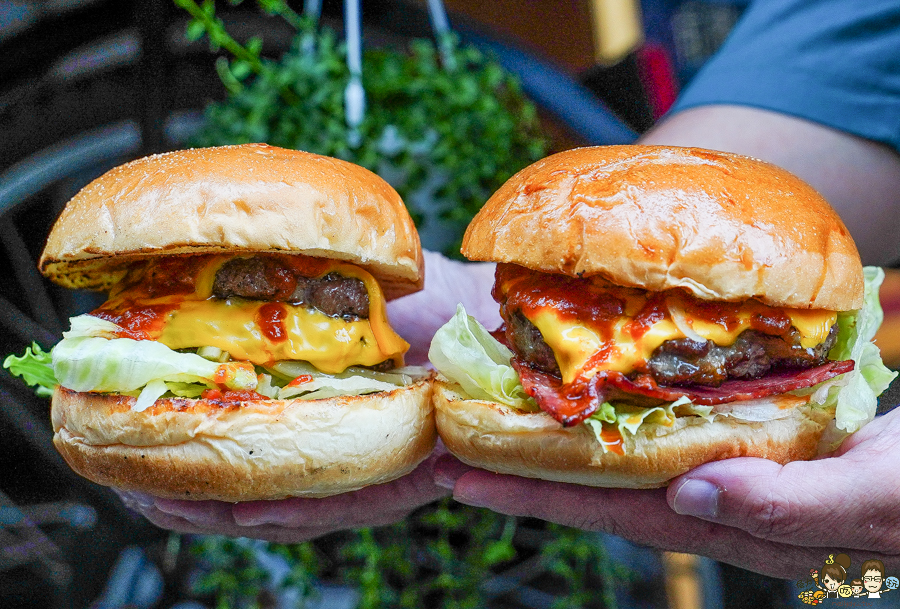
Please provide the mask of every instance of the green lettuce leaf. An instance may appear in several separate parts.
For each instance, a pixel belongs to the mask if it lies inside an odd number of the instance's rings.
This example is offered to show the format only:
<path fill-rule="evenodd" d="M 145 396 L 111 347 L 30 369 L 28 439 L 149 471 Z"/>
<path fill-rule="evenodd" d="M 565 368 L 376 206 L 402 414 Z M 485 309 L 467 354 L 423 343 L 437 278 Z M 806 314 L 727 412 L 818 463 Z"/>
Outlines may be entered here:
<path fill-rule="evenodd" d="M 716 415 L 711 414 L 712 407 L 694 405 L 686 396 L 670 403 L 651 408 L 644 408 L 627 404 L 604 402 L 597 411 L 584 421 L 603 448 L 604 452 L 623 452 L 627 450 L 624 441 L 626 434 L 634 435 L 644 423 L 656 424 L 668 427 L 673 425 L 677 416 L 695 415 L 709 419 Z M 603 433 L 604 425 L 614 428 L 617 432 L 604 437 Z"/>
<path fill-rule="evenodd" d="M 263 375 L 263 391 L 271 391 L 270 397 L 281 399 L 289 399 L 296 398 L 310 400 L 341 396 L 361 395 L 392 390 L 409 385 L 428 376 L 430 371 L 422 367 L 409 366 L 388 371 L 378 371 L 360 367 L 350 366 L 343 373 L 329 374 L 321 372 L 308 362 L 302 361 L 280 361 L 264 368 L 272 375 Z M 308 381 L 295 385 L 288 384 L 293 380 L 300 376 L 309 377 Z"/>
<path fill-rule="evenodd" d="M 838 324 L 839 332 L 837 342 L 829 354 L 829 358 L 835 360 L 853 359 L 856 364 L 854 370 L 822 385 L 813 394 L 812 401 L 823 406 L 836 405 L 835 426 L 846 434 L 854 432 L 873 419 L 877 408 L 877 398 L 898 374 L 883 365 L 878 347 L 871 342 L 884 317 L 879 298 L 879 289 L 884 279 L 884 271 L 878 267 L 864 267 L 865 288 L 863 308 L 857 311 L 838 313 Z"/>
<path fill-rule="evenodd" d="M 3 362 L 3 367 L 9 370 L 12 374 L 21 377 L 30 386 L 35 387 L 35 393 L 42 397 L 50 397 L 58 382 L 53 372 L 51 352 L 44 352 L 37 343 L 33 343 L 22 356 L 9 355 Z"/>
<path fill-rule="evenodd" d="M 229 390 L 255 389 L 257 382 L 255 371 L 249 365 L 239 362 L 229 362 L 221 364 L 207 360 L 195 354 L 177 352 L 156 341 L 137 341 L 125 338 L 110 339 L 93 337 L 65 338 L 52 350 L 53 370 L 59 384 L 75 391 L 128 392 L 144 388 L 153 381 L 188 383 L 204 383 L 223 382 Z M 153 391 L 159 391 L 162 387 L 157 383 L 152 386 Z"/>
<path fill-rule="evenodd" d="M 517 374 L 510 364 L 513 353 L 491 336 L 489 332 L 476 320 L 468 314 L 460 303 L 455 314 L 435 335 L 429 348 L 429 359 L 438 371 L 450 380 L 458 384 L 473 398 L 499 402 L 519 409 L 532 410 L 536 409 L 534 402 L 525 392 Z"/>
<path fill-rule="evenodd" d="M 63 338 L 68 339 L 94 337 L 114 339 L 119 337 L 122 328 L 113 322 L 87 314 L 83 314 L 69 319 L 70 329 L 63 333 Z"/>

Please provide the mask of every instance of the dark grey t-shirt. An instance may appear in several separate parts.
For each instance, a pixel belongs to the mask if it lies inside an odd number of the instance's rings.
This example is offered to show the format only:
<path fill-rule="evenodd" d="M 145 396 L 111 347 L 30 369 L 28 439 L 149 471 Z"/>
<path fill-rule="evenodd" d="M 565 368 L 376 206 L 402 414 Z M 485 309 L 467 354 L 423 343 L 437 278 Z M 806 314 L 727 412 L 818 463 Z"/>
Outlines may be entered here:
<path fill-rule="evenodd" d="M 719 51 L 691 81 L 672 111 L 710 104 L 734 104 L 758 107 L 800 117 L 887 144 L 900 151 L 900 0 L 758 0 L 752 3 Z"/>

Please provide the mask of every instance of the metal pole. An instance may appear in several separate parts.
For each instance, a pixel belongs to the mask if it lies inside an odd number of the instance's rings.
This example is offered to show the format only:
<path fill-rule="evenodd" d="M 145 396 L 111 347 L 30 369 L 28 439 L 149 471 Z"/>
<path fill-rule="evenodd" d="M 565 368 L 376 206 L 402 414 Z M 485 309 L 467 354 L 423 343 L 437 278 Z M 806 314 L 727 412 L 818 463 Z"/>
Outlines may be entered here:
<path fill-rule="evenodd" d="M 456 69 L 455 59 L 452 54 L 452 50 L 450 38 L 451 31 L 446 10 L 442 0 L 428 0 L 428 6 L 429 16 L 443 64 L 448 71 L 452 71 Z"/>
<path fill-rule="evenodd" d="M 365 93 L 362 82 L 362 30 L 360 0 L 345 0 L 345 30 L 347 49 L 347 63 L 350 73 L 350 79 L 345 90 L 345 118 L 350 130 L 348 137 L 348 142 L 351 147 L 358 147 L 362 141 L 358 128 L 362 121 L 365 113 Z"/>

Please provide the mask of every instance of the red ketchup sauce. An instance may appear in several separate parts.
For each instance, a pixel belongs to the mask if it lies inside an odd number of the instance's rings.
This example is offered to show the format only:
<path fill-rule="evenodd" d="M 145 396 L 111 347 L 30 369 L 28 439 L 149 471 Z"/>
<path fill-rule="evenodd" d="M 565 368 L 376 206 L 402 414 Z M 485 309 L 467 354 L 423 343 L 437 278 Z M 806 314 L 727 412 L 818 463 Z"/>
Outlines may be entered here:
<path fill-rule="evenodd" d="M 553 308 L 564 318 L 590 320 L 592 325 L 609 326 L 625 314 L 625 300 L 609 292 L 582 279 L 568 276 L 535 272 L 510 264 L 498 264 L 495 284 L 492 295 L 499 302 L 506 301 L 507 308 L 511 310 L 520 309 L 528 317 L 547 307 Z"/>
<path fill-rule="evenodd" d="M 668 315 L 668 310 L 665 301 L 665 294 L 658 293 L 649 298 L 637 315 L 625 324 L 623 329 L 630 334 L 635 341 L 640 340 L 649 330 L 653 325 L 665 319 Z"/>
<path fill-rule="evenodd" d="M 312 257 L 301 255 L 270 255 L 277 258 L 278 262 L 293 275 L 292 282 L 297 280 L 293 277 L 300 276 L 311 278 L 318 278 L 324 275 L 330 268 L 331 262 L 325 259 Z M 285 298 L 289 297 L 291 293 L 286 293 Z"/>
<path fill-rule="evenodd" d="M 607 450 L 616 454 L 621 455 L 625 455 L 623 437 L 617 428 L 611 425 L 603 424 L 600 436 Z"/>
<path fill-rule="evenodd" d="M 287 340 L 287 332 L 284 321 L 287 316 L 287 309 L 282 303 L 274 302 L 268 302 L 259 307 L 256 317 L 256 322 L 265 336 L 273 343 L 281 342 Z"/>
<path fill-rule="evenodd" d="M 178 295 L 188 295 L 193 293 L 198 274 L 210 261 L 213 256 L 205 255 L 196 256 L 166 256 L 148 263 L 143 272 L 129 287 L 130 297 L 141 295 L 150 298 Z"/>
<path fill-rule="evenodd" d="M 131 301 L 123 301 L 113 308 L 105 309 L 105 305 L 92 312 L 91 315 L 115 323 L 123 329 L 118 335 L 123 338 L 130 338 L 136 340 L 154 340 L 161 332 L 168 314 L 178 308 L 178 304 L 139 305 Z"/>
<path fill-rule="evenodd" d="M 296 377 L 285 386 L 290 387 L 296 387 L 313 381 L 313 375 L 307 375 L 303 374 Z"/>
<path fill-rule="evenodd" d="M 235 390 L 205 389 L 201 395 L 202 399 L 217 401 L 226 401 L 233 402 L 259 400 L 268 400 L 269 398 L 252 390 Z"/>

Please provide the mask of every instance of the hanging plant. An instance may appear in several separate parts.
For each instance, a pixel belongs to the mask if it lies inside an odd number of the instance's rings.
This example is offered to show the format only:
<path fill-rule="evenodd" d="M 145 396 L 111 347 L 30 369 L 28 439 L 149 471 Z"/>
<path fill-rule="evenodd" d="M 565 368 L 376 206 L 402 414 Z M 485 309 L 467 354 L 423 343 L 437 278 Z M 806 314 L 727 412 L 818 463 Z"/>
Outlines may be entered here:
<path fill-rule="evenodd" d="M 547 154 L 547 141 L 541 134 L 535 107 L 523 95 L 516 79 L 475 47 L 462 45 L 451 34 L 441 41 L 441 53 L 431 40 L 412 41 L 407 49 L 370 49 L 363 53 L 362 79 L 366 94 L 366 114 L 353 135 L 344 115 L 344 91 L 350 79 L 345 47 L 333 32 L 294 12 L 283 0 L 261 0 L 260 5 L 269 13 L 285 19 L 297 31 L 290 49 L 277 61 L 261 56 L 262 42 L 257 37 L 241 44 L 229 35 L 210 0 L 199 4 L 193 0 L 174 0 L 194 17 L 188 27 L 188 36 L 196 40 L 206 35 L 214 51 L 225 50 L 231 58 L 220 57 L 216 69 L 230 93 L 225 101 L 207 106 L 203 130 L 192 143 L 204 146 L 252 142 L 261 142 L 333 156 L 359 164 L 381 175 L 400 193 L 416 222 L 425 246 L 457 257 L 462 231 L 487 198 L 515 172 Z"/>

